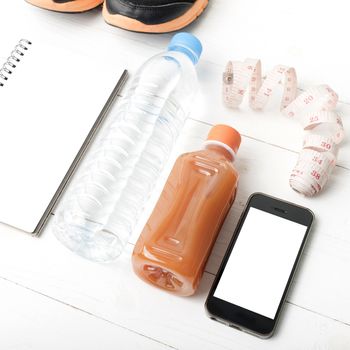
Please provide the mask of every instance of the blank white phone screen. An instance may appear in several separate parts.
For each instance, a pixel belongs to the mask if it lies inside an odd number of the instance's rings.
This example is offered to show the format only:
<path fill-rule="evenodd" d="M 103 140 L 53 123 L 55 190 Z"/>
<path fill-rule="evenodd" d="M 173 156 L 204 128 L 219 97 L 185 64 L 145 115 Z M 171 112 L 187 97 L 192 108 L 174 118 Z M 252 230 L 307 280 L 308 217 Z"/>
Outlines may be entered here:
<path fill-rule="evenodd" d="M 215 297 L 244 308 L 274 320 L 281 299 L 296 258 L 306 232 L 307 226 L 285 219 L 261 210 L 251 207 L 248 213 L 215 292 Z"/>

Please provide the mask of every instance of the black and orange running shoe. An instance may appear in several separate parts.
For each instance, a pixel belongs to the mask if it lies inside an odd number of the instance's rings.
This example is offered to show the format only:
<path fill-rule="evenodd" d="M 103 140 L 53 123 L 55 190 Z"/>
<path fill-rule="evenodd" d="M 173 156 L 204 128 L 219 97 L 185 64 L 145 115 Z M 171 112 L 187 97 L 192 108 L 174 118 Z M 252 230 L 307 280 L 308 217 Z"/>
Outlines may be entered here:
<path fill-rule="evenodd" d="M 208 4 L 208 0 L 105 0 L 103 11 L 104 18 L 107 23 L 127 30 L 139 32 L 154 33 L 159 33 L 170 32 L 181 29 L 191 23 L 201 14 Z"/>
<path fill-rule="evenodd" d="M 82 12 L 90 10 L 102 4 L 104 0 L 25 0 L 31 4 L 45 9 L 62 12 Z"/>

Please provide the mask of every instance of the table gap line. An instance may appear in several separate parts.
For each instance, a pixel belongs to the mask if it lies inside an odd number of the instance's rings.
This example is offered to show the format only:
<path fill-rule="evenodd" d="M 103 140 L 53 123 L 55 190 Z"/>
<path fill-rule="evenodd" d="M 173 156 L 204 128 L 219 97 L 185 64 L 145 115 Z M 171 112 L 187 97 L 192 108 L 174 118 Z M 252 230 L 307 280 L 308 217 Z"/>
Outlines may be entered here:
<path fill-rule="evenodd" d="M 294 154 L 299 154 L 300 152 L 301 151 L 296 151 L 282 146 L 259 139 L 245 134 L 241 133 L 242 136 L 255 141 L 274 147 L 278 148 L 282 150 L 290 152 Z M 203 124 L 211 127 L 215 125 L 214 124 L 204 121 L 199 120 L 191 117 L 187 118 L 195 122 L 201 123 Z M 337 163 L 336 167 L 349 171 L 350 171 L 350 168 L 346 167 L 347 166 L 339 165 Z"/>
<path fill-rule="evenodd" d="M 343 321 L 340 320 L 333 317 L 328 316 L 324 314 L 308 308 L 302 306 L 294 303 L 288 300 L 286 300 L 286 304 L 287 303 L 296 307 L 300 308 L 304 310 L 315 314 L 324 318 L 327 318 L 339 323 L 346 326 L 350 327 L 350 323 Z"/>

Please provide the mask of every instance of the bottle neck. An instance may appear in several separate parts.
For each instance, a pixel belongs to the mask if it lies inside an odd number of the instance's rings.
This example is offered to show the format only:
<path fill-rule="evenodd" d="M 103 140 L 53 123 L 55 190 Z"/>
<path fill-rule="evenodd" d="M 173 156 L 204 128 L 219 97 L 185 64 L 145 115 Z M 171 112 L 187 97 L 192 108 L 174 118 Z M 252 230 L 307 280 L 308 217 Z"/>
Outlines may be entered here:
<path fill-rule="evenodd" d="M 204 149 L 206 149 L 212 151 L 217 154 L 221 157 L 226 159 L 232 162 L 235 160 L 235 154 L 233 150 L 228 146 L 224 143 L 217 141 L 208 140 L 204 142 Z"/>
<path fill-rule="evenodd" d="M 183 46 L 175 46 L 170 49 L 167 50 L 170 52 L 179 52 L 181 53 L 185 56 L 191 61 L 193 65 L 196 65 L 199 59 L 193 51 Z"/>

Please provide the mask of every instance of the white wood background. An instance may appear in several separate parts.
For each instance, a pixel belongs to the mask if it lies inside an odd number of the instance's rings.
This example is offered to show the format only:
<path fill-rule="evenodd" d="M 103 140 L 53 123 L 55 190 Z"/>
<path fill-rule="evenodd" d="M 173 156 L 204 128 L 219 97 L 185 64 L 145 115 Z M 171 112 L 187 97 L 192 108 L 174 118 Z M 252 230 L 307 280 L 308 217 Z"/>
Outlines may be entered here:
<path fill-rule="evenodd" d="M 348 201 L 350 197 L 350 148 L 347 139 L 343 144 L 337 166 L 329 184 L 322 194 L 312 199 L 306 199 L 293 192 L 288 185 L 289 173 L 296 160 L 302 136 L 299 126 L 279 115 L 277 106 L 271 106 L 263 113 L 255 113 L 244 107 L 237 111 L 227 110 L 220 104 L 221 73 L 227 60 L 260 57 L 267 69 L 278 63 L 296 66 L 301 88 L 320 83 L 327 83 L 340 94 L 339 110 L 343 111 L 346 130 L 350 127 L 349 51 L 347 45 L 349 5 L 347 1 L 308 1 L 210 0 L 209 7 L 199 20 L 187 28 L 201 39 L 205 48 L 198 70 L 201 89 L 196 106 L 179 140 L 171 161 L 181 152 L 198 148 L 212 124 L 222 122 L 235 126 L 243 135 L 243 141 L 236 164 L 241 175 L 238 196 L 220 234 L 207 266 L 198 293 L 193 297 L 179 298 L 153 288 L 136 278 L 131 269 L 130 256 L 138 234 L 157 197 L 171 164 L 167 168 L 124 254 L 115 263 L 107 265 L 92 263 L 74 255 L 59 244 L 52 234 L 50 224 L 40 239 L 35 239 L 16 230 L 0 227 L 0 349 L 199 349 L 314 349 L 345 350 L 350 348 L 350 225 Z M 262 340 L 213 322 L 205 316 L 203 304 L 240 213 L 249 195 L 255 191 L 262 191 L 309 207 L 315 212 L 317 220 L 304 254 L 275 336 L 268 340 Z M 18 8 L 40 24 L 48 37 L 53 30 L 67 39 L 67 47 L 74 49 L 77 41 L 91 45 L 90 55 L 101 65 L 123 65 L 133 73 L 143 60 L 163 49 L 171 36 L 136 34 L 110 27 L 103 22 L 99 9 L 84 14 L 72 15 L 45 12 L 27 5 L 22 0 L 11 0 Z M 0 4 L 1 20 L 23 28 L 25 33 L 26 21 L 17 19 L 13 9 L 7 14 L 5 5 Z M 0 33 L 1 40 L 6 33 Z"/>

